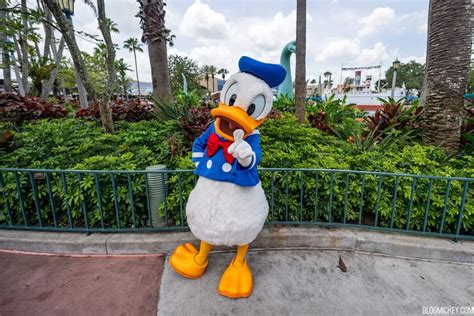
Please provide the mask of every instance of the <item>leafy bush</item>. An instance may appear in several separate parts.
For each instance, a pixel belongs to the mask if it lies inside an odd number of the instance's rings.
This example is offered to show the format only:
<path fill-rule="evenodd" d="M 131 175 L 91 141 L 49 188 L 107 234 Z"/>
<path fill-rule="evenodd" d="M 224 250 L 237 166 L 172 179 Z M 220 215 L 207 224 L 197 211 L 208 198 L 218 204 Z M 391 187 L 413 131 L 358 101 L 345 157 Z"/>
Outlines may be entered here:
<path fill-rule="evenodd" d="M 309 101 L 306 105 L 306 111 L 308 114 L 308 120 L 311 126 L 319 129 L 323 131 L 337 136 L 342 139 L 346 139 L 350 136 L 360 131 L 362 127 L 362 124 L 358 123 L 356 119 L 361 116 L 361 112 L 357 109 L 353 107 L 353 104 L 346 104 L 346 96 L 342 99 L 335 99 L 335 95 L 333 94 L 325 101 Z"/>
<path fill-rule="evenodd" d="M 153 104 L 147 100 L 143 99 L 133 99 L 125 101 L 121 100 L 111 101 L 110 100 L 109 105 L 112 115 L 113 121 L 123 120 L 131 122 L 137 122 L 143 120 L 151 120 L 155 118 L 155 110 Z M 98 121 L 100 120 L 100 113 L 99 106 L 95 104 L 91 104 L 88 108 L 83 108 L 76 112 L 76 117 L 81 118 L 92 119 Z"/>
<path fill-rule="evenodd" d="M 287 96 L 288 95 L 281 95 L 283 96 L 279 96 L 274 100 L 272 108 L 278 110 L 282 112 L 289 112 L 294 113 L 295 111 L 295 99 Z"/>
<path fill-rule="evenodd" d="M 393 177 L 380 177 L 376 175 L 363 175 L 352 174 L 348 176 L 342 172 L 332 174 L 328 171 L 286 172 L 260 171 L 261 181 L 269 202 L 271 211 L 268 219 L 272 221 L 325 221 L 344 222 L 351 223 L 373 225 L 377 221 L 377 226 L 405 229 L 408 224 L 407 220 L 410 204 L 413 181 L 411 177 L 401 177 L 397 180 Z M 326 135 L 317 129 L 298 124 L 294 118 L 285 114 L 281 120 L 269 120 L 260 128 L 263 154 L 262 167 L 273 168 L 310 168 L 377 171 L 400 173 L 474 177 L 474 168 L 466 168 L 449 162 L 441 149 L 413 144 L 389 152 L 375 151 L 359 153 L 354 145 L 334 137 Z M 181 225 L 181 217 L 178 185 L 180 181 L 184 202 L 194 186 L 194 177 L 187 177 L 174 175 L 169 178 L 169 194 L 167 198 L 167 207 L 170 213 L 170 224 Z M 434 180 L 432 184 L 430 210 L 427 216 L 427 231 L 438 231 L 444 206 L 444 197 L 447 184 L 446 180 Z M 423 225 L 427 200 L 427 193 L 430 183 L 429 179 L 418 179 L 414 189 L 410 225 L 410 229 L 423 230 Z M 460 181 L 452 181 L 445 219 L 443 232 L 454 232 L 457 223 L 462 185 Z M 471 233 L 474 226 L 474 204 L 470 202 L 465 205 L 462 233 Z M 176 167 L 180 169 L 194 169 L 190 155 L 177 159 Z M 393 207 L 393 197 L 396 180 L 398 182 L 397 203 Z M 474 157 L 465 155 L 466 163 L 474 163 Z M 471 190 L 466 201 L 472 201 L 474 194 Z M 329 209 L 330 200 L 332 205 L 331 213 Z"/>
<path fill-rule="evenodd" d="M 193 143 L 196 137 L 202 134 L 209 126 L 212 120 L 210 113 L 210 109 L 206 103 L 202 102 L 200 97 L 194 90 L 189 93 L 179 93 L 176 97 L 175 101 L 154 100 L 158 110 L 157 115 L 158 119 L 164 122 L 169 120 L 178 122 L 181 133 L 182 132 L 184 139 L 184 144 L 186 149 L 191 149 Z"/>
<path fill-rule="evenodd" d="M 176 96 L 176 100 L 153 100 L 157 109 L 156 117 L 161 121 L 170 120 L 179 120 L 183 119 L 187 117 L 190 109 L 193 107 L 198 107 L 201 103 L 201 98 L 196 91 L 192 91 L 186 94 L 183 91 Z"/>
<path fill-rule="evenodd" d="M 171 169 L 175 169 L 172 147 L 169 140 L 175 139 L 175 143 L 182 143 L 181 137 L 174 137 L 176 125 L 171 122 L 161 123 L 155 120 L 130 123 L 121 121 L 116 123 L 116 134 L 104 134 L 97 123 L 74 119 L 44 120 L 25 124 L 20 132 L 16 133 L 15 137 L 19 147 L 14 151 L 0 154 L 0 167 L 51 169 L 104 170 L 141 170 L 151 165 L 166 164 Z M 55 221 L 53 214 L 53 205 L 57 225 L 67 227 L 71 221 L 73 226 L 85 226 L 84 208 L 86 204 L 88 225 L 92 227 L 102 227 L 100 205 L 102 206 L 104 216 L 103 221 L 104 227 L 117 227 L 120 221 L 121 227 L 144 226 L 149 217 L 146 211 L 145 179 L 143 174 L 130 174 L 130 187 L 127 174 L 116 175 L 114 179 L 118 195 L 114 196 L 111 184 L 112 178 L 110 174 L 99 174 L 96 179 L 93 174 L 83 175 L 80 181 L 77 174 L 65 174 L 64 180 L 59 172 L 48 175 L 49 179 L 31 179 L 29 173 L 18 173 L 18 179 L 22 188 L 21 193 L 24 198 L 27 221 L 38 225 L 40 217 L 43 224 L 53 225 Z M 13 209 L 15 223 L 25 223 L 20 206 L 20 200 L 12 173 L 2 173 L 8 205 Z M 5 200 L 0 202 L 0 222 L 5 222 L 7 218 Z M 36 208 L 32 182 L 36 184 L 41 214 L 36 214 Z M 101 183 L 100 200 L 95 186 L 96 180 Z M 50 199 L 47 180 L 49 181 L 53 194 L 53 203 Z M 115 197 L 119 211 L 119 217 L 115 212 Z M 65 193 L 64 186 L 68 189 Z"/>
<path fill-rule="evenodd" d="M 365 117 L 364 121 L 370 132 L 373 132 L 375 137 L 380 135 L 385 131 L 391 129 L 416 131 L 419 127 L 419 123 L 424 108 L 419 107 L 416 103 L 409 105 L 404 104 L 404 98 L 397 101 L 390 97 L 386 100 L 381 98 L 377 98 L 382 102 L 383 106 L 382 110 L 377 110 L 373 115 L 369 115 Z"/>
<path fill-rule="evenodd" d="M 212 122 L 212 118 L 210 114 L 210 109 L 204 105 L 200 107 L 191 107 L 188 111 L 188 115 L 180 119 L 179 123 L 182 129 L 183 134 L 184 138 L 185 144 L 187 148 L 191 149 L 193 143 L 196 138 L 206 131 L 206 130 Z"/>
<path fill-rule="evenodd" d="M 15 134 L 15 140 L 19 148 L 12 152 L 0 155 L 0 167 L 64 169 L 76 169 L 85 168 L 84 164 L 88 158 L 97 157 L 97 164 L 87 165 L 87 169 L 104 170 L 116 169 L 117 165 L 107 166 L 106 160 L 100 163 L 102 157 L 120 157 L 124 154 L 133 153 L 134 157 L 134 164 L 130 170 L 143 169 L 151 164 L 160 163 L 168 164 L 172 161 L 173 155 L 169 143 L 175 133 L 176 125 L 171 122 L 162 123 L 155 120 L 135 122 L 131 123 L 122 121 L 116 122 L 116 134 L 104 134 L 98 123 L 74 119 L 65 119 L 61 120 L 42 120 L 32 123 L 27 123 L 22 127 L 22 131 Z M 177 143 L 183 142 L 177 136 Z"/>
<path fill-rule="evenodd" d="M 427 215 L 427 227 L 423 227 L 430 179 L 417 179 L 414 188 L 412 178 L 400 176 L 398 180 L 397 203 L 392 206 L 396 178 L 353 174 L 307 171 L 278 172 L 260 171 L 261 180 L 272 210 L 268 219 L 275 221 L 327 221 L 357 223 L 372 225 L 377 221 L 377 226 L 406 229 L 408 213 L 411 207 L 410 229 L 439 231 L 443 208 L 447 180 L 432 180 L 431 189 L 430 209 Z M 103 134 L 98 123 L 64 118 L 63 120 L 44 120 L 26 124 L 14 135 L 19 147 L 0 156 L 0 167 L 53 168 L 91 170 L 135 170 L 163 162 L 171 169 L 194 169 L 190 151 L 184 150 L 182 129 L 176 122 L 143 121 L 134 123 L 120 121 L 116 123 L 117 134 Z M 262 167 L 276 168 L 310 168 L 378 171 L 398 173 L 474 177 L 474 156 L 465 155 L 457 159 L 448 159 L 441 149 L 408 143 L 390 147 L 386 150 L 359 151 L 356 145 L 307 125 L 300 125 L 293 116 L 283 113 L 280 119 L 270 119 L 260 128 L 263 153 Z M 53 207 L 57 225 L 85 225 L 84 202 L 88 224 L 93 227 L 118 227 L 137 227 L 146 225 L 147 220 L 144 176 L 139 174 L 121 174 L 114 177 L 117 195 L 112 192 L 112 175 L 100 173 L 97 177 L 90 175 L 66 175 L 64 180 L 68 189 L 65 193 L 61 173 L 51 174 L 49 181 L 55 196 L 51 204 L 48 193 L 48 179 L 34 179 L 42 211 L 37 215 L 30 175 L 22 173 L 19 177 L 25 202 L 26 218 L 35 225 L 41 219 L 44 224 L 54 224 Z M 174 175 L 168 178 L 167 208 L 169 212 L 169 225 L 181 225 L 183 221 L 181 215 L 188 195 L 194 186 L 195 177 L 189 174 Z M 463 184 L 458 181 L 452 181 L 447 205 L 443 232 L 455 232 Z M 5 192 L 16 223 L 24 222 L 13 174 L 4 173 Z M 472 234 L 474 223 L 474 191 L 470 188 L 466 202 L 461 233 Z M 4 200 L 0 198 L 0 223 L 7 222 L 7 213 Z M 97 180 L 101 185 L 100 198 L 95 186 Z M 99 204 L 105 215 L 102 222 Z M 119 210 L 118 215 L 114 212 L 116 202 Z M 179 183 L 183 195 L 180 200 Z M 410 208 L 411 195 L 414 200 Z"/>
<path fill-rule="evenodd" d="M 0 120 L 13 122 L 19 124 L 25 121 L 46 118 L 62 118 L 67 115 L 67 111 L 61 104 L 49 102 L 46 102 L 37 97 L 28 96 L 24 97 L 13 93 L 0 93 Z"/>
<path fill-rule="evenodd" d="M 465 150 L 469 152 L 474 153 L 474 102 L 470 102 L 470 104 L 466 104 L 465 109 L 464 107 L 465 113 L 464 122 L 462 126 L 462 144 Z"/>

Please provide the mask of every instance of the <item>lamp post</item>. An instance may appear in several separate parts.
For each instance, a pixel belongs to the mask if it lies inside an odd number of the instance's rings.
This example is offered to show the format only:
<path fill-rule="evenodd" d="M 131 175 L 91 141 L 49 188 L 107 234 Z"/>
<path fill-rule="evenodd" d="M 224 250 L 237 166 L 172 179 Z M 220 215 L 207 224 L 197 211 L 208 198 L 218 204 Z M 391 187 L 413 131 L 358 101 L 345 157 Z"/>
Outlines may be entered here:
<path fill-rule="evenodd" d="M 71 19 L 74 14 L 74 0 L 56 0 L 61 9 L 68 19 L 71 20 Z"/>
<path fill-rule="evenodd" d="M 65 15 L 67 19 L 70 24 L 72 30 L 74 30 L 72 19 L 72 17 L 74 14 L 74 4 L 75 0 L 55 0 L 55 1 L 60 7 L 62 11 Z M 75 71 L 75 77 L 77 85 L 78 91 L 79 100 L 80 102 L 81 108 L 86 108 L 88 107 L 88 103 L 86 91 L 84 86 L 76 69 Z"/>
<path fill-rule="evenodd" d="M 392 66 L 394 70 L 393 75 L 392 84 L 391 97 L 393 100 L 394 96 L 395 88 L 396 83 L 397 71 L 400 67 L 400 62 L 397 58 L 393 63 Z"/>

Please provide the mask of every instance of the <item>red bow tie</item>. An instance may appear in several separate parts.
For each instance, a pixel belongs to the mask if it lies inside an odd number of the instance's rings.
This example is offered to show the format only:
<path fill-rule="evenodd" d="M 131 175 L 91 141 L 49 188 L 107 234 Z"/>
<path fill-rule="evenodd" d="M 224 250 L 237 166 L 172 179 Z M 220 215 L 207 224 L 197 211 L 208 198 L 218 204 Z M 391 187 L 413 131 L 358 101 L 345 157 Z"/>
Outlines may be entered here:
<path fill-rule="evenodd" d="M 207 144 L 207 154 L 210 158 L 211 157 L 220 149 L 218 148 L 222 148 L 224 155 L 225 160 L 229 163 L 231 164 L 233 163 L 235 159 L 232 155 L 228 153 L 228 149 L 232 142 L 228 141 L 222 141 L 216 134 L 212 133 L 209 138 Z"/>

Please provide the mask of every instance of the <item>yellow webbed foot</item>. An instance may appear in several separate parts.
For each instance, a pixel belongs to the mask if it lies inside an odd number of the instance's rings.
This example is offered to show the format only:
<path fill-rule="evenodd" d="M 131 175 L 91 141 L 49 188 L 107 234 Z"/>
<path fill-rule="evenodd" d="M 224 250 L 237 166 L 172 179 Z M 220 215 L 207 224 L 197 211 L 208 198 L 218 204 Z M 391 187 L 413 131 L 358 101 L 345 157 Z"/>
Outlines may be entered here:
<path fill-rule="evenodd" d="M 236 263 L 234 258 L 224 273 L 219 283 L 218 288 L 218 293 L 223 296 L 231 298 L 244 298 L 248 297 L 252 294 L 253 288 L 253 279 L 251 271 L 246 260 L 240 266 Z"/>
<path fill-rule="evenodd" d="M 169 261 L 172 268 L 179 274 L 184 277 L 194 279 L 201 277 L 204 273 L 207 267 L 208 263 L 207 259 L 202 265 L 196 264 L 195 258 L 198 253 L 198 251 L 194 245 L 190 243 L 186 243 L 186 244 L 178 246 L 173 253 Z"/>

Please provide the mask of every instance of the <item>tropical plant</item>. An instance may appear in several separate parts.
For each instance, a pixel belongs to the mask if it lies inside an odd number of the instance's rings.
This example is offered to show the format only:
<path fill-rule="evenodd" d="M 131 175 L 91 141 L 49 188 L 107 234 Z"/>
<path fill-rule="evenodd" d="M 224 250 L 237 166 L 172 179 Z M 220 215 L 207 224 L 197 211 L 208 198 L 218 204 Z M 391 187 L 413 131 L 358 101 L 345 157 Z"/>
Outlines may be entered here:
<path fill-rule="evenodd" d="M 474 102 L 470 102 L 472 103 L 466 105 L 465 110 L 465 115 L 462 130 L 462 138 L 463 136 L 462 142 L 463 148 L 472 153 L 474 153 Z"/>
<path fill-rule="evenodd" d="M 205 65 L 201 68 L 201 73 L 204 77 L 206 81 L 206 86 L 208 94 L 208 96 L 210 92 L 209 85 L 209 79 L 211 75 L 211 71 L 213 66 Z"/>
<path fill-rule="evenodd" d="M 353 104 L 346 104 L 346 96 L 342 99 L 336 99 L 333 93 L 326 101 L 308 101 L 306 104 L 306 111 L 308 115 L 308 120 L 311 126 L 319 129 L 323 131 L 337 136 L 342 139 L 347 139 L 352 135 L 362 130 L 362 124 L 356 121 L 356 118 L 361 116 L 360 111 L 355 108 Z"/>
<path fill-rule="evenodd" d="M 224 68 L 220 68 L 217 72 L 218 75 L 219 73 L 222 77 L 223 81 L 225 81 L 226 76 L 229 72 L 228 70 Z"/>
<path fill-rule="evenodd" d="M 209 65 L 209 74 L 211 78 L 212 84 L 212 93 L 216 92 L 215 91 L 215 76 L 217 72 L 217 68 L 215 66 L 211 65 L 210 67 Z"/>
<path fill-rule="evenodd" d="M 44 81 L 49 79 L 53 70 L 56 67 L 53 61 L 46 57 L 43 56 L 38 58 L 31 58 L 30 64 L 29 75 L 31 77 L 35 94 L 39 97 L 41 94 Z"/>
<path fill-rule="evenodd" d="M 112 117 L 114 121 L 123 120 L 133 122 L 137 122 L 143 120 L 151 120 L 155 118 L 155 109 L 152 103 L 147 100 L 135 99 L 123 101 L 123 100 L 110 101 L 110 108 L 112 113 Z M 76 118 L 83 118 L 97 120 L 100 118 L 100 113 L 97 105 L 93 104 L 85 109 L 80 109 L 76 114 Z"/>
<path fill-rule="evenodd" d="M 369 130 L 376 137 L 383 133 L 386 129 L 393 128 L 400 130 L 408 129 L 412 131 L 418 131 L 420 121 L 423 113 L 423 108 L 415 103 L 416 104 L 407 105 L 403 104 L 406 99 L 402 98 L 398 100 L 388 97 L 387 99 L 378 98 L 383 105 L 382 109 L 378 110 L 372 115 L 367 115 L 364 119 L 365 124 Z"/>
<path fill-rule="evenodd" d="M 136 52 L 143 52 L 142 45 L 143 44 L 139 43 L 138 39 L 134 37 L 127 39 L 124 43 L 123 47 L 129 50 L 129 52 L 133 52 L 135 64 L 136 80 L 137 78 L 138 95 L 140 99 L 141 97 L 140 84 L 138 72 L 138 68 L 137 61 Z"/>
<path fill-rule="evenodd" d="M 128 64 L 126 64 L 122 57 L 121 59 L 117 60 L 116 63 L 116 68 L 118 75 L 118 82 L 120 86 L 123 90 L 123 94 L 128 101 L 128 90 L 130 82 L 130 80 L 127 76 L 127 72 L 132 71 L 132 70 Z"/>
<path fill-rule="evenodd" d="M 290 97 L 286 95 L 280 95 L 274 100 L 272 108 L 283 112 L 294 112 L 295 110 L 295 101 L 293 97 Z"/>
<path fill-rule="evenodd" d="M 159 120 L 162 121 L 172 120 L 179 121 L 186 118 L 189 112 L 189 109 L 193 107 L 199 106 L 201 99 L 196 91 L 192 91 L 185 94 L 184 92 L 180 92 L 176 97 L 176 101 L 168 100 L 153 100 L 157 110 L 156 115 Z"/>
<path fill-rule="evenodd" d="M 30 120 L 35 120 L 45 118 L 62 118 L 67 115 L 67 111 L 62 104 L 51 102 L 47 102 L 37 97 L 28 96 L 24 97 L 13 93 L 0 93 L 0 121 L 7 121 L 12 122 L 18 125 Z"/>

